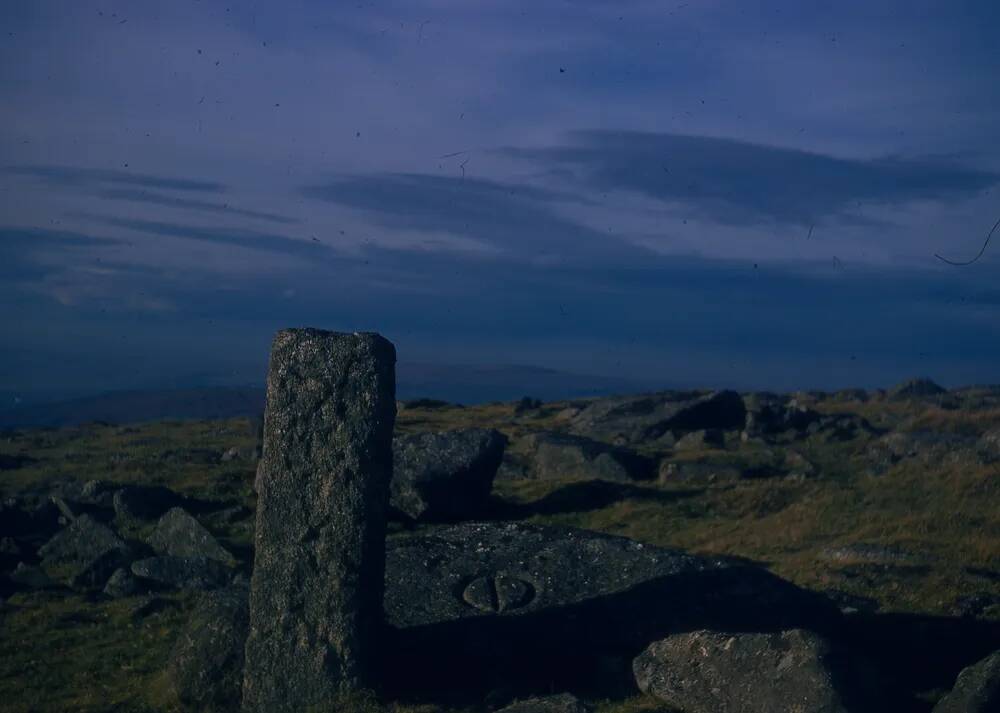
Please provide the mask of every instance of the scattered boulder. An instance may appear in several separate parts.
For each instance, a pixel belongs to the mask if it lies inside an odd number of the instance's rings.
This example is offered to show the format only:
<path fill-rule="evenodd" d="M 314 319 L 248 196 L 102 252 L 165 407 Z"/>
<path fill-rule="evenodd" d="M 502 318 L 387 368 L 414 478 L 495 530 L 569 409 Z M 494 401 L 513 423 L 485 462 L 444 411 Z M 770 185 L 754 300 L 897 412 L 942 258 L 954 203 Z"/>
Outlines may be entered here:
<path fill-rule="evenodd" d="M 181 502 L 181 498 L 178 494 L 163 486 L 154 486 L 132 485 L 114 491 L 112 503 L 117 518 L 127 522 L 154 520 Z"/>
<path fill-rule="evenodd" d="M 11 582 L 20 587 L 27 589 L 46 589 L 54 587 L 55 583 L 42 568 L 34 565 L 30 565 L 20 562 L 14 570 L 8 577 Z"/>
<path fill-rule="evenodd" d="M 390 503 L 395 510 L 414 520 L 431 521 L 443 521 L 469 519 L 483 514 L 488 506 L 494 478 L 502 460 L 507 441 L 506 436 L 496 430 L 468 429 L 459 431 L 402 435 L 393 439 L 393 473 Z"/>
<path fill-rule="evenodd" d="M 230 586 L 201 596 L 173 647 L 167 667 L 169 685 L 180 704 L 190 709 L 219 711 L 238 710 L 241 702 L 244 665 L 244 649 L 249 620 L 248 587 Z"/>
<path fill-rule="evenodd" d="M 119 568 L 110 576 L 102 592 L 106 595 L 113 598 L 122 598 L 132 596 L 138 593 L 141 588 L 138 582 L 130 570 L 123 568 Z"/>
<path fill-rule="evenodd" d="M 148 541 L 156 552 L 176 557 L 203 557 L 215 560 L 231 566 L 236 564 L 235 557 L 221 545 L 215 537 L 191 515 L 181 508 L 175 506 L 160 518 Z"/>
<path fill-rule="evenodd" d="M 386 519 L 393 468 L 392 438 L 395 419 L 395 348 L 379 335 L 368 333 L 345 334 L 309 329 L 280 330 L 272 344 L 267 383 L 265 430 L 258 491 L 250 621 L 242 702 L 246 713 L 295 713 L 371 683 L 381 636 L 385 557 Z"/>
<path fill-rule="evenodd" d="M 138 578 L 167 589 L 206 590 L 216 589 L 228 585 L 233 574 L 231 569 L 217 560 L 202 556 L 195 557 L 160 556 L 137 560 L 131 564 L 131 572 Z"/>
<path fill-rule="evenodd" d="M 591 708 L 569 693 L 541 697 L 531 698 L 513 703 L 496 712 L 498 713 L 590 713 Z"/>
<path fill-rule="evenodd" d="M 773 713 L 777 711 L 795 711 L 799 713 L 838 713 L 847 711 L 835 686 L 830 663 L 830 649 L 824 640 L 810 632 L 796 629 L 777 633 L 721 633 L 704 630 L 674 635 L 654 643 L 635 659 L 633 666 L 636 682 L 641 690 L 686 713 Z"/>
<path fill-rule="evenodd" d="M 39 549 L 42 567 L 53 577 L 74 587 L 102 587 L 111 573 L 129 560 L 131 552 L 128 546 L 115 532 L 89 515 L 85 514 L 78 517 Z"/>
<path fill-rule="evenodd" d="M 580 436 L 546 432 L 530 435 L 523 439 L 523 443 L 532 453 L 532 471 L 535 477 L 541 479 L 562 479 L 573 478 L 606 480 L 620 482 L 651 478 L 656 474 L 654 461 L 625 448 L 614 446 Z"/>
<path fill-rule="evenodd" d="M 242 459 L 243 454 L 238 447 L 232 447 L 223 452 L 220 459 L 221 462 L 226 463 Z"/>
<path fill-rule="evenodd" d="M 49 498 L 60 514 L 61 521 L 65 524 L 75 521 L 78 515 L 81 512 L 75 504 L 72 505 L 63 498 L 57 495 L 53 495 Z"/>
<path fill-rule="evenodd" d="M 113 507 L 113 497 L 118 487 L 102 480 L 93 479 L 84 483 L 80 493 L 81 501 L 87 504 L 98 507 L 103 508 Z"/>
<path fill-rule="evenodd" d="M 692 450 L 719 449 L 724 447 L 725 443 L 724 433 L 716 429 L 700 429 L 686 434 L 676 441 L 674 448 L 679 451 Z"/>
<path fill-rule="evenodd" d="M 584 406 L 569 422 L 574 433 L 596 439 L 611 441 L 617 438 L 626 443 L 637 443 L 655 440 L 668 431 L 683 432 L 704 429 L 730 430 L 742 428 L 745 418 L 746 408 L 742 398 L 734 391 L 710 392 L 664 392 L 637 396 L 597 399 Z"/>
<path fill-rule="evenodd" d="M 888 395 L 891 400 L 901 401 L 906 400 L 937 396 L 947 393 L 947 390 L 928 378 L 915 378 L 903 382 L 893 387 L 889 390 Z"/>
<path fill-rule="evenodd" d="M 659 482 L 664 484 L 676 482 L 728 482 L 738 480 L 744 476 L 741 469 L 733 465 L 704 461 L 694 462 L 676 461 L 665 459 L 659 464 L 658 475 Z"/>
<path fill-rule="evenodd" d="M 959 675 L 951 692 L 941 699 L 933 709 L 933 713 L 988 713 L 1000 710 L 1000 649 L 983 660 L 963 670 Z"/>

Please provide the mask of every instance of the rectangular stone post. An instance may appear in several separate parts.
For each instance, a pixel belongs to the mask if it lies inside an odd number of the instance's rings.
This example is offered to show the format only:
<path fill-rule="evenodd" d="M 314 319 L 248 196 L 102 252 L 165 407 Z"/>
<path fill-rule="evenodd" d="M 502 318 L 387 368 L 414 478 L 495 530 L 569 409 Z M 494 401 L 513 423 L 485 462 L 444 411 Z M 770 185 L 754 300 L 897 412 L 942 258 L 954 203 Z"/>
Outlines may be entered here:
<path fill-rule="evenodd" d="M 309 329 L 290 329 L 279 332 L 273 341 L 269 367 L 262 459 L 259 472 L 254 566 L 251 583 L 250 628 L 247 644 L 242 708 L 257 713 L 302 712 L 307 706 L 325 703 L 339 693 L 370 684 L 382 617 L 387 503 L 392 470 L 392 437 L 395 418 L 395 348 L 380 335 L 365 333 L 345 334 Z"/>

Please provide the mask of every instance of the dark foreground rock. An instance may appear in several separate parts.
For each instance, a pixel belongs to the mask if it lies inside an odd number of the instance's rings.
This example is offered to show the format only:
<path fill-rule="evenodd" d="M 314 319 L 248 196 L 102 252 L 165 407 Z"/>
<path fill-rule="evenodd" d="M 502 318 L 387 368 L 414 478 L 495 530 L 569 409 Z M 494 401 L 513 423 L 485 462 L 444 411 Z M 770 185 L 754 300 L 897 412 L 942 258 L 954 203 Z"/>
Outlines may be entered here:
<path fill-rule="evenodd" d="M 185 627 L 180 633 L 172 650 L 167 669 L 167 676 L 172 690 L 178 701 L 187 709 L 219 711 L 238 710 L 240 706 L 244 664 L 244 648 L 249 621 L 249 589 L 245 586 L 235 586 L 204 595 L 200 598 Z"/>
<path fill-rule="evenodd" d="M 733 634 L 703 631 L 675 635 L 654 643 L 635 659 L 633 669 L 639 689 L 686 713 L 774 713 L 778 711 L 794 711 L 798 713 L 845 713 L 846 709 L 835 685 L 830 663 L 830 650 L 825 641 L 808 631 L 791 630 L 778 633 Z"/>
<path fill-rule="evenodd" d="M 522 442 L 527 450 L 532 453 L 531 475 L 539 479 L 562 479 L 571 478 L 598 479 L 619 482 L 651 478 L 655 473 L 655 463 L 650 459 L 639 455 L 629 450 L 580 436 L 556 433 L 537 433 L 524 438 Z"/>
<path fill-rule="evenodd" d="M 933 713 L 987 713 L 1000 711 L 1000 649 L 983 660 L 963 670 L 959 675 L 952 691 L 935 705 Z"/>
<path fill-rule="evenodd" d="M 493 429 L 469 429 L 438 433 L 425 433 L 397 436 L 393 441 L 393 474 L 391 486 L 391 506 L 412 520 L 443 521 L 477 518 L 484 513 L 489 503 L 489 495 L 507 443 L 507 437 Z"/>
<path fill-rule="evenodd" d="M 132 563 L 130 572 L 138 578 L 154 585 L 170 589 L 201 590 L 209 590 L 224 587 L 229 583 L 233 575 L 232 570 L 217 560 L 205 557 L 186 557 L 162 556 L 142 559 Z"/>
<path fill-rule="evenodd" d="M 103 587 L 107 579 L 114 570 L 127 563 L 130 555 L 129 546 L 112 530 L 85 513 L 78 517 L 39 549 L 42 567 L 53 577 L 71 586 L 84 588 Z"/>
<path fill-rule="evenodd" d="M 489 692 L 500 688 L 521 699 L 558 688 L 604 695 L 635 690 L 628 664 L 646 645 L 671 633 L 716 625 L 736 629 L 780 630 L 796 624 L 821 626 L 838 619 L 836 608 L 823 597 L 805 592 L 759 568 L 652 547 L 623 538 L 570 529 L 513 524 L 469 523 L 437 529 L 434 533 L 390 541 L 386 561 L 385 617 L 388 625 L 383 653 L 381 687 L 391 695 L 448 697 L 467 702 L 481 702 Z M 218 615 L 238 617 L 238 611 L 221 611 Z"/>
<path fill-rule="evenodd" d="M 467 523 L 437 530 L 429 535 L 390 541 L 387 553 L 385 616 L 390 627 L 385 669 L 386 687 L 403 692 L 468 690 L 470 698 L 503 685 L 533 694 L 556 686 L 568 690 L 622 690 L 631 687 L 627 664 L 646 644 L 676 631 L 722 626 L 768 630 L 828 622 L 840 615 L 826 599 L 800 590 L 759 568 L 653 547 L 623 538 L 576 530 L 515 524 Z"/>
<path fill-rule="evenodd" d="M 263 453 L 259 471 L 254 567 L 251 584 L 250 631 L 246 647 L 243 709 L 260 713 L 297 712 L 333 699 L 338 693 L 372 684 L 382 618 L 386 524 L 392 466 L 392 437 L 395 418 L 394 346 L 375 334 L 346 334 L 298 329 L 280 331 L 273 341 L 268 374 Z"/>
<path fill-rule="evenodd" d="M 211 533 L 192 516 L 180 507 L 174 507 L 161 517 L 149 538 L 149 544 L 159 553 L 176 557 L 204 557 L 218 561 L 228 565 L 234 565 L 236 561 L 233 555 L 224 548 Z"/>
<path fill-rule="evenodd" d="M 591 708 L 569 693 L 533 698 L 515 702 L 501 709 L 496 713 L 589 713 Z"/>

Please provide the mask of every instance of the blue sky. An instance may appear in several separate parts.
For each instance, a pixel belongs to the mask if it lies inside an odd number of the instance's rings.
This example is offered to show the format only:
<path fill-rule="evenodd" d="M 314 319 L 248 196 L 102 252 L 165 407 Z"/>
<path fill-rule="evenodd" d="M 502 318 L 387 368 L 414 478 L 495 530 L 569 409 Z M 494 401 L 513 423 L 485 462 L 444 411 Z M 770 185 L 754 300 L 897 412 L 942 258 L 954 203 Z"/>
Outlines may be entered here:
<path fill-rule="evenodd" d="M 629 379 L 645 385 L 791 388 L 883 385 L 919 373 L 950 385 L 1000 381 L 1000 244 L 967 268 L 945 265 L 934 253 L 960 260 L 976 255 L 1000 211 L 1000 59 L 992 32 L 1000 23 L 1000 6 L 993 2 L 417 2 L 36 2 L 0 5 L 0 298 L 3 302 L 0 391 L 74 391 L 259 382 L 273 330 L 290 325 L 381 331 L 397 344 L 401 361 L 430 364 L 522 364 Z"/>

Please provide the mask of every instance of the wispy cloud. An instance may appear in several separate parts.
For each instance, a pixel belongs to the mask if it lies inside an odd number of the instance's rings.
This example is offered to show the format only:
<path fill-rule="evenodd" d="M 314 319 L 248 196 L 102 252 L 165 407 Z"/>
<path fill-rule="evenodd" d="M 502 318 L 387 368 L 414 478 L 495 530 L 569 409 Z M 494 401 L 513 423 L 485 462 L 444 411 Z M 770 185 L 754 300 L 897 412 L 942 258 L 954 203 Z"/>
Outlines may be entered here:
<path fill-rule="evenodd" d="M 645 250 L 566 217 L 559 209 L 559 204 L 579 200 L 564 193 L 532 186 L 478 178 L 447 177 L 412 173 L 341 176 L 320 184 L 305 186 L 300 189 L 305 196 L 362 211 L 377 223 L 397 230 L 439 232 L 475 238 L 502 252 L 529 259 L 554 258 L 571 262 L 581 259 L 628 259 L 647 254 Z"/>
<path fill-rule="evenodd" d="M 97 169 L 52 165 L 21 165 L 7 167 L 6 171 L 12 174 L 36 178 L 54 185 L 94 187 L 104 184 L 124 184 L 151 188 L 183 191 L 219 193 L 225 189 L 224 185 L 216 182 L 132 172 L 118 169 Z"/>
<path fill-rule="evenodd" d="M 102 191 L 99 195 L 102 199 L 143 203 L 182 210 L 188 210 L 224 214 L 284 224 L 292 224 L 300 222 L 298 219 L 273 213 L 239 208 L 229 204 L 177 197 L 135 189 L 115 189 Z"/>
<path fill-rule="evenodd" d="M 573 132 L 565 145 L 532 149 L 507 148 L 506 155 L 541 162 L 559 172 L 570 171 L 580 183 L 595 190 L 635 192 L 722 223 L 741 225 L 771 222 L 809 225 L 830 217 L 845 217 L 862 204 L 895 205 L 916 201 L 950 201 L 971 197 L 1000 182 L 1000 174 L 971 168 L 941 159 L 889 157 L 866 160 L 846 159 L 817 153 L 714 137 L 627 131 L 602 130 Z"/>

